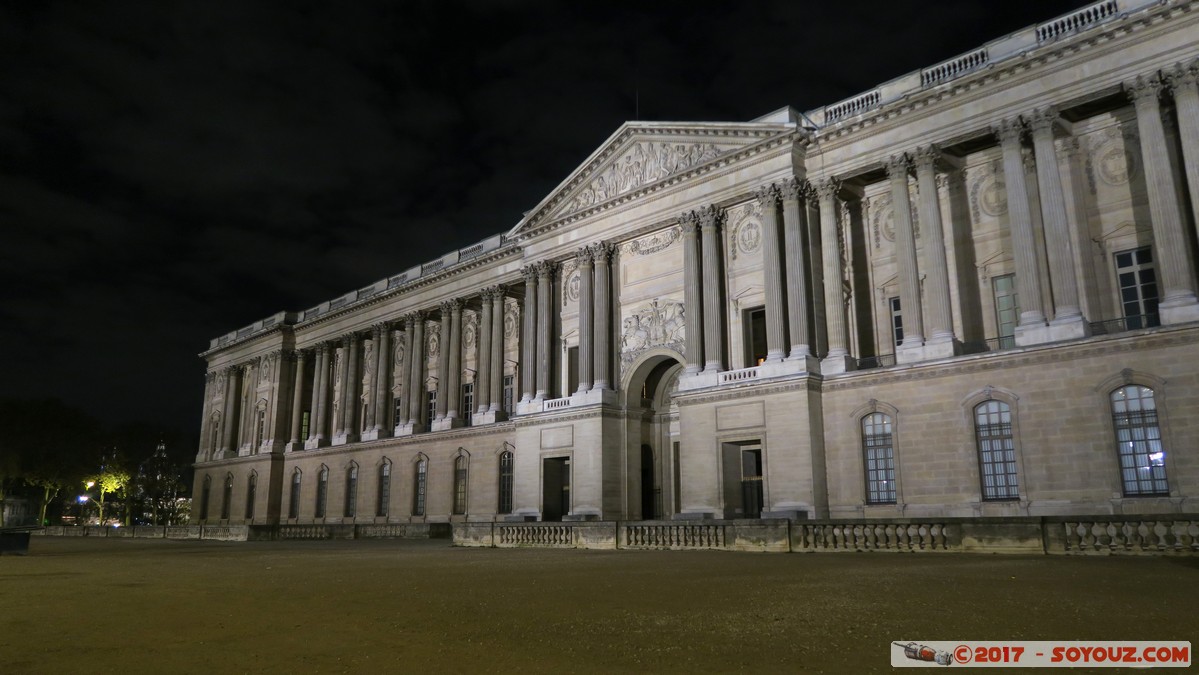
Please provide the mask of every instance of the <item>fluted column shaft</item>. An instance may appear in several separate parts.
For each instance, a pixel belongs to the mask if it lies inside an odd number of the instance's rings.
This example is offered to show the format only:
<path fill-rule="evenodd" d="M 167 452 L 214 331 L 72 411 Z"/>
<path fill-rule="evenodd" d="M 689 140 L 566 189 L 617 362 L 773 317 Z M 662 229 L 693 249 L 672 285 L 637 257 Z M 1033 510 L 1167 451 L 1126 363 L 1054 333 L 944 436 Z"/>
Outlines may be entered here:
<path fill-rule="evenodd" d="M 369 393 L 369 404 L 366 408 L 363 423 L 366 430 L 377 430 L 376 426 L 379 387 L 380 358 L 379 347 L 381 327 L 377 325 L 371 328 L 371 339 L 375 356 L 374 362 L 371 371 L 371 389 Z"/>
<path fill-rule="evenodd" d="M 480 323 L 477 335 L 478 357 L 477 383 L 475 394 L 475 414 L 482 414 L 488 411 L 490 404 L 491 386 L 491 351 L 492 313 L 491 296 L 499 289 L 486 288 L 481 291 Z"/>
<path fill-rule="evenodd" d="M 579 379 L 578 392 L 581 393 L 590 390 L 593 382 L 594 340 L 594 293 L 593 256 L 590 248 L 580 248 L 578 255 L 578 271 L 580 278 L 580 285 L 578 306 L 579 320 L 579 349 L 578 372 Z"/>
<path fill-rule="evenodd" d="M 679 223 L 682 229 L 682 237 L 684 260 L 684 303 L 686 367 L 685 372 L 693 375 L 700 372 L 703 362 L 702 345 L 703 307 L 700 278 L 701 274 L 698 228 L 698 213 L 690 212 L 680 218 Z"/>
<path fill-rule="evenodd" d="M 360 431 L 359 415 L 361 407 L 360 402 L 360 392 L 362 376 L 361 369 L 361 336 L 353 334 L 347 338 L 346 371 L 347 377 L 343 391 L 344 408 L 343 417 L 344 432 L 349 437 L 356 437 Z"/>
<path fill-rule="evenodd" d="M 809 330 L 809 321 L 806 299 L 806 255 L 803 249 L 801 217 L 801 195 L 803 187 L 796 179 L 792 178 L 782 188 L 785 269 L 786 279 L 786 302 L 790 343 L 789 358 L 794 359 L 808 357 L 811 353 L 808 336 Z"/>
<path fill-rule="evenodd" d="M 715 207 L 709 206 L 700 210 L 702 238 L 704 321 L 705 372 L 719 372 L 724 370 L 723 315 L 723 270 L 722 259 L 723 249 L 720 239 L 720 235 L 723 213 Z"/>
<path fill-rule="evenodd" d="M 437 394 L 435 405 L 435 420 L 441 420 L 445 418 L 448 409 L 450 372 L 450 346 L 452 314 L 452 306 L 450 302 L 441 303 L 440 328 L 438 342 L 439 351 L 438 356 L 438 371 Z"/>
<path fill-rule="evenodd" d="M 374 417 L 369 427 L 374 431 L 383 434 L 392 427 L 388 423 L 388 418 L 391 387 L 391 375 L 393 370 L 391 338 L 392 330 L 390 324 L 384 323 L 379 326 L 379 332 L 376 345 L 375 372 L 372 381 L 374 388 L 374 401 L 371 407 Z"/>
<path fill-rule="evenodd" d="M 903 320 L 903 347 L 923 345 L 923 314 L 916 247 L 911 218 L 911 205 L 908 184 L 909 161 L 905 154 L 891 158 L 887 165 L 892 200 L 896 258 Z"/>
<path fill-rule="evenodd" d="M 1193 223 L 1199 229 L 1199 86 L 1196 81 L 1199 76 L 1199 58 L 1189 63 L 1176 66 L 1168 75 L 1173 94 L 1182 149 L 1184 171 L 1188 185 L 1193 216 Z"/>
<path fill-rule="evenodd" d="M 306 364 L 306 352 L 298 351 L 296 355 L 293 378 L 293 399 L 289 442 L 294 445 L 304 440 L 300 438 L 302 427 L 304 380 L 304 376 Z"/>
<path fill-rule="evenodd" d="M 456 300 L 451 303 L 451 328 L 448 346 L 450 350 L 448 372 L 448 398 L 446 408 L 446 417 L 450 419 L 456 419 L 460 417 L 459 412 L 461 405 L 461 377 L 462 371 L 461 364 L 462 342 L 462 304 Z"/>
<path fill-rule="evenodd" d="M 1031 116 L 1030 125 L 1033 139 L 1039 192 L 1049 263 L 1052 274 L 1050 279 L 1055 321 L 1081 319 L 1081 314 L 1073 254 L 1066 209 L 1064 192 L 1054 144 L 1054 129 L 1060 119 L 1056 110 L 1051 107 L 1034 111 Z"/>
<path fill-rule="evenodd" d="M 777 214 L 780 193 L 777 187 L 772 184 L 757 191 L 755 195 L 762 212 L 762 243 L 764 266 L 767 351 L 766 362 L 780 362 L 787 356 L 786 331 L 787 305 L 785 299 L 783 277 L 784 265 L 780 254 L 779 233 Z"/>
<path fill-rule="evenodd" d="M 610 383 L 611 373 L 611 352 L 610 337 L 612 333 L 611 322 L 611 301 L 610 260 L 615 248 L 609 243 L 599 243 L 592 246 L 595 282 L 594 296 L 594 383 L 592 389 L 597 390 L 614 389 Z"/>
<path fill-rule="evenodd" d="M 226 369 L 226 389 L 224 399 L 224 423 L 222 445 L 222 451 L 236 454 L 237 429 L 239 420 L 237 415 L 238 411 L 238 398 L 241 394 L 241 366 L 234 366 Z"/>
<path fill-rule="evenodd" d="M 522 402 L 526 403 L 532 401 L 536 385 L 536 375 L 537 353 L 536 349 L 537 319 L 536 295 L 537 291 L 537 276 L 535 267 L 531 265 L 522 268 L 525 284 L 524 302 L 522 309 L 522 328 L 520 338 L 521 364 L 521 378 Z"/>
<path fill-rule="evenodd" d="M 1021 312 L 1019 322 L 1020 327 L 1044 326 L 1046 322 L 1042 301 L 1042 284 L 1036 251 L 1036 242 L 1033 229 L 1024 169 L 1021 140 L 1023 133 L 1023 123 L 1017 118 L 1001 121 L 992 129 L 1001 142 L 1004 176 L 1007 195 L 1008 214 L 1016 276 L 1016 284 Z"/>
<path fill-rule="evenodd" d="M 936 180 L 936 164 L 940 156 L 939 150 L 934 146 L 928 146 L 917 150 L 915 157 L 916 174 L 920 200 L 918 210 L 925 247 L 927 306 L 927 324 L 930 334 L 929 342 L 938 343 L 955 340 L 954 334 L 946 252 L 942 218 Z"/>
<path fill-rule="evenodd" d="M 504 293 L 502 287 L 496 287 L 491 299 L 492 303 L 492 316 L 490 348 L 491 352 L 490 369 L 490 383 L 489 412 L 495 413 L 500 411 L 502 407 L 503 389 L 504 343 Z"/>
<path fill-rule="evenodd" d="M 309 438 L 320 441 L 327 438 L 329 426 L 328 413 L 329 407 L 330 373 L 330 364 L 332 348 L 329 343 L 321 343 L 317 348 L 316 370 L 314 376 L 313 405 L 313 417 L 311 421 Z"/>
<path fill-rule="evenodd" d="M 397 408 L 395 424 L 396 429 L 411 422 L 410 411 L 410 400 L 413 389 L 412 364 L 415 353 L 414 335 L 415 329 L 415 321 L 412 314 L 404 316 L 404 331 L 403 342 L 405 346 L 405 359 L 401 367 L 400 377 L 401 403 Z"/>
<path fill-rule="evenodd" d="M 541 400 L 549 398 L 553 343 L 552 335 L 553 319 L 551 312 L 551 295 L 554 265 L 546 260 L 536 264 L 538 280 L 537 291 L 537 354 L 536 399 Z"/>
<path fill-rule="evenodd" d="M 414 429 L 424 429 L 425 419 L 422 408 L 425 402 L 424 373 L 427 366 L 425 350 L 425 314 L 419 311 L 412 314 L 410 319 L 412 323 L 412 339 L 409 344 L 408 354 L 409 364 L 409 382 L 403 394 L 407 397 L 408 407 L 408 422 Z"/>
<path fill-rule="evenodd" d="M 820 210 L 821 247 L 824 282 L 825 310 L 827 327 L 828 353 L 826 358 L 842 358 L 848 354 L 846 343 L 846 313 L 843 292 L 843 277 L 839 238 L 836 217 L 836 194 L 840 187 L 838 182 L 831 178 L 822 180 L 817 186 Z"/>

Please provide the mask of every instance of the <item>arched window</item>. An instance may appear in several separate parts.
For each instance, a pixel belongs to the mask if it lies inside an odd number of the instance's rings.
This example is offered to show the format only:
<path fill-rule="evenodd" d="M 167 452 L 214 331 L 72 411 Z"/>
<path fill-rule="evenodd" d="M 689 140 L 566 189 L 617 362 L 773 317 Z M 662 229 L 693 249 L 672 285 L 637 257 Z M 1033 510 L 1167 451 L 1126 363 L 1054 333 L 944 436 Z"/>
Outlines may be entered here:
<path fill-rule="evenodd" d="M 1165 463 L 1165 453 L 1162 441 L 1153 389 L 1137 385 L 1127 385 L 1111 392 L 1111 401 L 1114 427 L 1124 495 L 1129 496 L 1169 495 Z"/>
<path fill-rule="evenodd" d="M 233 490 L 233 477 L 231 473 L 226 476 L 223 486 L 223 490 L 221 512 L 221 520 L 228 520 L 230 517 L 232 496 Z"/>
<path fill-rule="evenodd" d="M 247 491 L 245 511 L 245 520 L 248 522 L 253 520 L 255 507 L 257 476 L 256 472 L 251 472 L 247 482 Z"/>
<path fill-rule="evenodd" d="M 357 463 L 351 463 L 350 467 L 347 469 L 346 476 L 344 514 L 345 518 L 353 518 L 356 514 L 358 468 Z"/>
<path fill-rule="evenodd" d="M 298 518 L 299 512 L 299 507 L 301 491 L 301 484 L 302 476 L 301 472 L 298 468 L 294 470 L 291 485 L 289 505 L 289 512 L 288 517 L 292 519 Z"/>
<path fill-rule="evenodd" d="M 453 514 L 460 515 L 465 514 L 466 509 L 467 491 L 467 459 L 465 455 L 460 455 L 455 459 L 454 468 L 454 481 Z"/>
<path fill-rule="evenodd" d="M 211 486 L 211 476 L 206 475 L 203 482 L 202 486 L 200 502 L 200 520 L 204 521 L 208 520 Z"/>
<path fill-rule="evenodd" d="M 512 514 L 513 505 L 514 471 L 514 457 L 512 451 L 506 451 L 500 454 L 499 465 L 499 500 L 497 512 L 501 514 Z"/>
<path fill-rule="evenodd" d="M 318 481 L 315 506 L 315 512 L 314 517 L 323 519 L 326 515 L 328 478 L 328 468 L 322 466 L 318 475 Z"/>
<path fill-rule="evenodd" d="M 376 516 L 380 517 L 384 517 L 388 516 L 390 499 L 391 462 L 385 458 L 378 469 L 378 484 L 377 495 Z"/>
<path fill-rule="evenodd" d="M 976 440 L 979 455 L 982 498 L 989 501 L 1014 500 L 1019 498 L 1011 409 L 1007 402 L 991 399 L 978 404 L 974 409 Z"/>
<path fill-rule="evenodd" d="M 425 513 L 426 499 L 427 469 L 427 459 L 423 457 L 417 461 L 414 476 L 413 515 L 422 517 Z"/>
<path fill-rule="evenodd" d="M 861 418 L 862 443 L 866 485 L 866 503 L 871 504 L 896 504 L 896 493 L 893 434 L 892 430 L 893 422 L 889 415 L 879 412 L 873 412 Z"/>

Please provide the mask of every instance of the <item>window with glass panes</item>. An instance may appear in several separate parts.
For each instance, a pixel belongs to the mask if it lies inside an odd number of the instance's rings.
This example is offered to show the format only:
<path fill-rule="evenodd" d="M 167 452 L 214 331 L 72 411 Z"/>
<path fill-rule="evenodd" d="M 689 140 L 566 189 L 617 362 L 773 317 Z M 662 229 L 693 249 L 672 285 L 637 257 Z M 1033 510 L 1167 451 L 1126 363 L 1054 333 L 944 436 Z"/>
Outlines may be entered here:
<path fill-rule="evenodd" d="M 328 468 L 322 468 L 318 475 L 318 481 L 315 506 L 315 518 L 324 518 L 326 514 L 327 498 L 328 472 Z"/>
<path fill-rule="evenodd" d="M 393 401 L 393 405 L 392 418 L 390 427 L 393 428 L 398 425 L 400 420 L 403 419 L 401 406 L 404 403 L 398 395 Z"/>
<path fill-rule="evenodd" d="M 391 471 L 391 465 L 390 461 L 385 460 L 378 470 L 378 484 L 377 495 L 376 516 L 385 517 L 389 514 Z"/>
<path fill-rule="evenodd" d="M 1124 496 L 1169 495 L 1165 462 L 1165 452 L 1161 436 L 1153 388 L 1130 385 L 1114 390 L 1111 395 L 1112 411 Z"/>
<path fill-rule="evenodd" d="M 436 417 L 437 394 L 437 390 L 427 391 L 427 396 L 425 428 L 430 429 L 433 421 Z"/>
<path fill-rule="evenodd" d="M 228 474 L 223 485 L 223 497 L 221 511 L 221 520 L 227 520 L 230 518 L 233 487 L 233 478 L 232 474 Z"/>
<path fill-rule="evenodd" d="M 257 481 L 257 473 L 251 473 L 247 482 L 247 492 L 245 510 L 245 519 L 250 522 L 253 519 L 255 506 Z"/>
<path fill-rule="evenodd" d="M 902 344 L 904 335 L 901 303 L 899 297 L 891 297 L 888 302 L 893 339 L 893 343 L 896 347 Z"/>
<path fill-rule="evenodd" d="M 500 455 L 499 478 L 499 499 L 497 512 L 501 514 L 511 514 L 513 506 L 514 461 L 513 452 L 505 451 Z"/>
<path fill-rule="evenodd" d="M 889 415 L 876 412 L 864 416 L 861 421 L 866 484 L 866 501 L 870 504 L 892 504 L 896 502 L 896 495 L 892 419 Z"/>
<path fill-rule="evenodd" d="M 453 507 L 453 513 L 459 515 L 464 514 L 466 509 L 467 489 L 467 461 L 465 456 L 461 455 L 455 459 L 454 470 L 454 484 Z"/>
<path fill-rule="evenodd" d="M 513 404 L 514 400 L 514 375 L 505 375 L 503 378 L 503 383 L 502 408 L 505 413 L 511 414 L 514 408 Z"/>
<path fill-rule="evenodd" d="M 1122 313 L 1126 324 L 1126 328 L 1130 330 L 1161 325 L 1158 313 L 1158 287 L 1156 279 L 1156 271 L 1150 246 L 1119 252 L 1115 256 Z"/>
<path fill-rule="evenodd" d="M 427 477 L 427 460 L 422 459 L 417 462 L 414 477 L 414 492 L 413 515 L 419 516 L 423 516 L 425 512 Z"/>
<path fill-rule="evenodd" d="M 1015 346 L 1014 334 L 1019 321 L 1019 311 L 1018 298 L 1013 274 L 992 277 L 992 286 L 999 348 L 1003 349 L 1010 348 Z"/>
<path fill-rule="evenodd" d="M 301 493 L 301 481 L 302 475 L 297 469 L 293 474 L 291 485 L 289 504 L 289 510 L 288 517 L 292 519 L 298 518 L 299 512 L 299 505 Z"/>
<path fill-rule="evenodd" d="M 309 436 L 310 414 L 310 410 L 305 410 L 302 412 L 301 423 L 301 430 L 299 440 L 302 442 L 307 440 Z"/>
<path fill-rule="evenodd" d="M 461 417 L 466 427 L 471 425 L 474 409 L 474 396 L 473 383 L 465 383 L 461 385 L 461 394 L 462 408 Z"/>
<path fill-rule="evenodd" d="M 355 464 L 351 464 L 346 473 L 346 478 L 344 506 L 343 513 L 346 518 L 352 518 L 356 516 L 357 487 L 358 477 L 358 466 Z"/>
<path fill-rule="evenodd" d="M 982 495 L 984 500 L 1013 500 L 1019 497 L 1013 433 L 1010 406 L 1003 401 L 991 400 L 977 405 L 974 410 L 977 447 L 979 454 Z"/>

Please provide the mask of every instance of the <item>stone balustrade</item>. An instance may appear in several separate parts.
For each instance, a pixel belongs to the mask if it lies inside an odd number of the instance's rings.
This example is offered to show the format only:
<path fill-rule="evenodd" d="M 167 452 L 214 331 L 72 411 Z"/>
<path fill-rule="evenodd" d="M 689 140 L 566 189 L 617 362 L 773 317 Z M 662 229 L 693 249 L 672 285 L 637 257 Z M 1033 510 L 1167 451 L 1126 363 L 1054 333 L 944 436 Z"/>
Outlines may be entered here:
<path fill-rule="evenodd" d="M 621 526 L 621 541 L 624 548 L 647 549 L 722 549 L 726 547 L 724 523 L 684 524 L 653 524 L 629 523 Z"/>
<path fill-rule="evenodd" d="M 1117 0 L 1104 0 L 1048 22 L 1038 24 L 1036 31 L 1038 42 L 1046 42 L 1074 32 L 1115 16 L 1118 12 L 1118 5 Z"/>
<path fill-rule="evenodd" d="M 495 546 L 500 547 L 525 546 L 560 547 L 569 547 L 574 545 L 572 526 L 567 524 L 547 523 L 503 525 L 497 526 Z"/>
<path fill-rule="evenodd" d="M 885 522 L 863 522 L 859 523 L 813 524 L 797 523 L 793 526 L 792 540 L 793 550 L 808 551 L 946 551 L 959 548 L 960 538 L 951 526 L 938 522 L 889 523 Z"/>
<path fill-rule="evenodd" d="M 1199 520 L 1191 518 L 1175 519 L 1164 517 L 1160 519 L 1071 519 L 1061 524 L 1064 532 L 1065 553 L 1199 553 Z"/>

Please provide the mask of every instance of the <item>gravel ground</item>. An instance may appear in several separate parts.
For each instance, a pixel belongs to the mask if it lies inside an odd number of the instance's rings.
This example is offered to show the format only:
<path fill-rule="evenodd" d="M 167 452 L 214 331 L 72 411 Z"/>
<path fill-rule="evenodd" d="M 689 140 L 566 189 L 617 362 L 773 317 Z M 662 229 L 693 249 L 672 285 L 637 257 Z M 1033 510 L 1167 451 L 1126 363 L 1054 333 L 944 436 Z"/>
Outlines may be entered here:
<path fill-rule="evenodd" d="M 1048 557 L 951 554 L 780 554 L 451 548 L 445 541 L 217 542 L 35 537 L 28 557 L 0 557 L 0 673 L 57 673 L 630 672 L 805 672 L 856 673 L 889 671 L 889 642 L 900 640 L 1190 640 L 1199 645 L 1199 558 Z"/>

